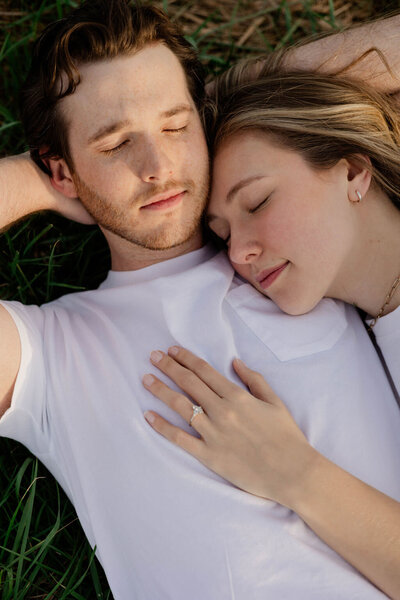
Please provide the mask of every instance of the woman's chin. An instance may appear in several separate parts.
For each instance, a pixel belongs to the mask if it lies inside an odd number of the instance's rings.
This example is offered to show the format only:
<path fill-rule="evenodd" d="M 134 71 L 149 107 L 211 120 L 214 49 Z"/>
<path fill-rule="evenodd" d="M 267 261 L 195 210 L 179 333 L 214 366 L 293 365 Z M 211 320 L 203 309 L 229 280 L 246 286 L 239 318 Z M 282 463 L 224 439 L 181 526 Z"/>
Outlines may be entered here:
<path fill-rule="evenodd" d="M 302 301 L 298 298 L 287 299 L 277 298 L 269 298 L 284 312 L 289 315 L 294 316 L 300 316 L 308 313 L 312 311 L 318 304 L 322 298 L 314 299 L 305 299 Z"/>

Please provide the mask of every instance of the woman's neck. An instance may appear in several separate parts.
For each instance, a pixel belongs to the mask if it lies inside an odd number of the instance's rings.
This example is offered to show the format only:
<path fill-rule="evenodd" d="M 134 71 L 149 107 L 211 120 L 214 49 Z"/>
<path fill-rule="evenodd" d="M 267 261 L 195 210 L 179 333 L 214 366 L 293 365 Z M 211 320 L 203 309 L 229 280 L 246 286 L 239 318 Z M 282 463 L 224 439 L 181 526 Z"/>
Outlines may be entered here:
<path fill-rule="evenodd" d="M 396 208 L 383 192 L 373 187 L 358 205 L 353 208 L 358 211 L 357 216 L 358 234 L 351 254 L 341 270 L 329 295 L 355 305 L 373 317 L 377 316 L 387 299 L 393 284 L 400 273 L 400 210 Z M 400 284 L 385 308 L 383 315 L 391 312 L 400 305 Z"/>

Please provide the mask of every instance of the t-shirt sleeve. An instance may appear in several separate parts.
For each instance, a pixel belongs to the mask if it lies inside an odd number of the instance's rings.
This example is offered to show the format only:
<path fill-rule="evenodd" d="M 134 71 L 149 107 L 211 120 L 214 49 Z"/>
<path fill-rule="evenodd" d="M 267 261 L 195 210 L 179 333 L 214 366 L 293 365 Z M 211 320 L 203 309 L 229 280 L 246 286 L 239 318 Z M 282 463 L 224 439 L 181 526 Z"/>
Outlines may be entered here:
<path fill-rule="evenodd" d="M 44 317 L 43 312 L 38 306 L 25 306 L 17 302 L 0 302 L 14 320 L 19 333 L 21 345 L 21 361 L 14 389 L 11 405 L 0 420 L 0 436 L 11 438 L 22 443 L 35 455 L 39 456 L 47 453 L 49 444 L 49 433 L 47 413 L 45 373 L 45 368 L 43 347 L 44 331 Z"/>

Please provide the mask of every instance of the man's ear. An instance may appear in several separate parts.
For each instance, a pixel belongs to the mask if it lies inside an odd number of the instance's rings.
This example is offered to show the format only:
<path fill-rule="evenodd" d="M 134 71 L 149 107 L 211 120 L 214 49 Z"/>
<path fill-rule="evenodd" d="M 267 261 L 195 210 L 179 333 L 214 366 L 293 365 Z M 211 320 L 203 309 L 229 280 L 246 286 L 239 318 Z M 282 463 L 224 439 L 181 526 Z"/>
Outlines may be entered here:
<path fill-rule="evenodd" d="M 371 160 L 368 156 L 360 154 L 346 159 L 347 167 L 348 195 L 349 200 L 355 202 L 359 202 L 360 196 L 364 198 L 370 187 L 372 177 L 370 168 L 372 168 Z"/>
<path fill-rule="evenodd" d="M 68 198 L 77 198 L 78 196 L 75 185 L 72 178 L 71 172 L 64 159 L 43 158 L 43 162 L 51 173 L 50 180 L 53 187 L 59 192 Z"/>

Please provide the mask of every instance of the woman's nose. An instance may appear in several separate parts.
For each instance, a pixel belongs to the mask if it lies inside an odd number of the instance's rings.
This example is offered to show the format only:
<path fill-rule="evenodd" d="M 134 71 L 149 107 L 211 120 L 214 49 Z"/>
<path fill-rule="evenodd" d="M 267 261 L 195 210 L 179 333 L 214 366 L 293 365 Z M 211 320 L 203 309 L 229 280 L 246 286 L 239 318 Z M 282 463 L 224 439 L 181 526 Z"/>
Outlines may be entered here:
<path fill-rule="evenodd" d="M 244 240 L 240 234 L 235 236 L 231 234 L 230 243 L 228 251 L 228 254 L 231 261 L 238 264 L 248 264 L 258 259 L 262 251 L 260 245 L 254 240 Z"/>

